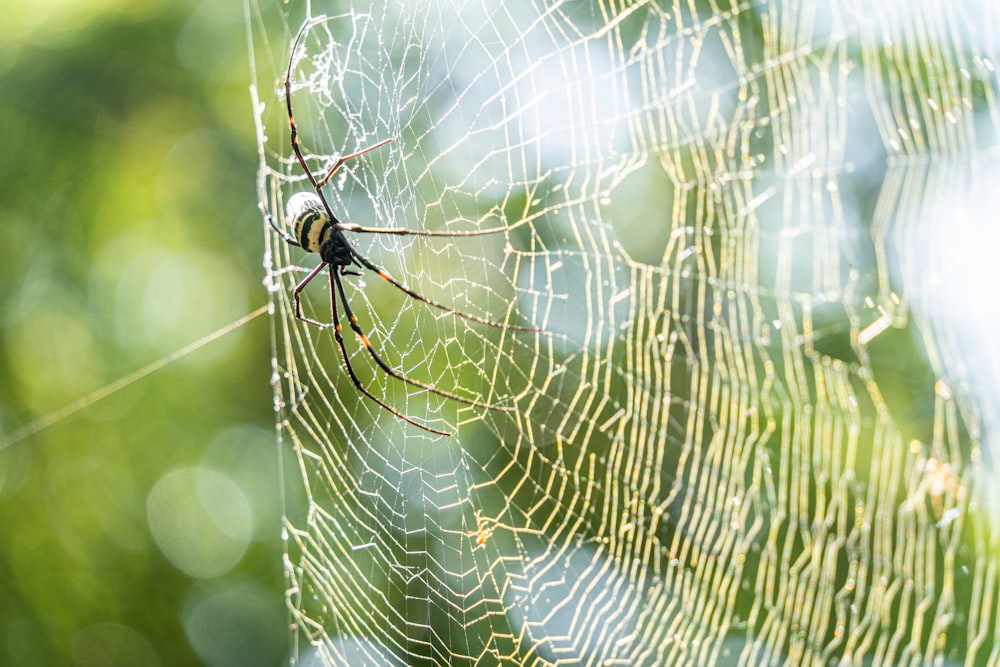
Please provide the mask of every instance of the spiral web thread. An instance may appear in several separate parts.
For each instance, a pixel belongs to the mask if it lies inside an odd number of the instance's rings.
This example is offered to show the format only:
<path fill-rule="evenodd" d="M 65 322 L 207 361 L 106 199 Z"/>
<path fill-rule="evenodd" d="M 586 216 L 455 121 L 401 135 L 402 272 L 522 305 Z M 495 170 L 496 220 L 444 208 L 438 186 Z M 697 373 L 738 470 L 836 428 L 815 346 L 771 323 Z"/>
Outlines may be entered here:
<path fill-rule="evenodd" d="M 518 408 L 513 414 L 470 408 L 385 378 L 344 323 L 351 362 L 370 391 L 411 418 L 457 434 L 442 438 L 403 423 L 360 395 L 350 383 L 331 332 L 294 320 L 289 293 L 316 261 L 269 232 L 266 266 L 276 312 L 273 385 L 285 479 L 288 596 L 297 660 L 309 664 L 817 664 L 1000 664 L 998 555 L 991 443 L 996 442 L 997 310 L 988 256 L 996 207 L 998 13 L 987 3 L 636 3 L 516 2 L 335 3 L 256 8 L 252 46 L 258 66 L 262 204 L 279 218 L 285 199 L 308 185 L 290 150 L 281 83 L 295 32 L 313 20 L 294 58 L 292 95 L 304 149 L 318 178 L 342 155 L 392 137 L 392 143 L 347 164 L 324 190 L 337 216 L 360 225 L 460 231 L 508 226 L 505 233 L 470 239 L 351 235 L 361 251 L 427 297 L 486 319 L 544 329 L 539 333 L 503 331 L 454 317 L 407 298 L 373 274 L 345 277 L 352 306 L 386 361 L 412 377 L 464 396 Z M 329 320 L 329 283 L 321 276 L 305 290 L 304 311 Z"/>

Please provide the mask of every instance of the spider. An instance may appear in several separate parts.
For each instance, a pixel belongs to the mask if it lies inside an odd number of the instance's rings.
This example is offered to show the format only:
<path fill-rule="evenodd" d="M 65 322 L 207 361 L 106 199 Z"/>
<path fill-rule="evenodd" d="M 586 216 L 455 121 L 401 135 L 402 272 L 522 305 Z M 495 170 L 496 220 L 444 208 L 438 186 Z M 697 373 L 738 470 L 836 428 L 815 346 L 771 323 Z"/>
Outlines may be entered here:
<path fill-rule="evenodd" d="M 451 432 L 435 429 L 404 414 L 371 393 L 361 382 L 351 364 L 341 328 L 339 301 L 351 327 L 378 367 L 388 376 L 433 394 L 474 407 L 501 412 L 511 412 L 515 408 L 492 404 L 456 395 L 410 377 L 392 367 L 381 358 L 353 312 L 343 284 L 343 276 L 360 276 L 364 270 L 371 271 L 411 298 L 455 316 L 503 330 L 535 332 L 539 329 L 498 323 L 457 310 L 425 297 L 405 285 L 356 249 L 344 232 L 443 237 L 470 237 L 503 232 L 509 228 L 501 228 L 463 232 L 442 232 L 411 230 L 400 228 L 369 228 L 341 222 L 333 213 L 323 193 L 322 189 L 345 163 L 389 143 L 392 139 L 387 139 L 356 152 L 339 158 L 322 178 L 317 180 L 308 166 L 301 149 L 291 100 L 291 72 L 299 42 L 312 22 L 307 22 L 300 30 L 294 41 L 284 82 L 291 145 L 298 162 L 312 185 L 314 191 L 299 192 L 290 197 L 286 209 L 286 229 L 281 229 L 270 215 L 267 221 L 286 243 L 320 255 L 321 262 L 293 288 L 294 314 L 298 320 L 322 329 L 333 326 L 335 338 L 350 379 L 359 392 L 399 419 L 435 434 L 451 437 Z M 327 267 L 331 294 L 331 323 L 322 323 L 301 314 L 301 292 Z"/>

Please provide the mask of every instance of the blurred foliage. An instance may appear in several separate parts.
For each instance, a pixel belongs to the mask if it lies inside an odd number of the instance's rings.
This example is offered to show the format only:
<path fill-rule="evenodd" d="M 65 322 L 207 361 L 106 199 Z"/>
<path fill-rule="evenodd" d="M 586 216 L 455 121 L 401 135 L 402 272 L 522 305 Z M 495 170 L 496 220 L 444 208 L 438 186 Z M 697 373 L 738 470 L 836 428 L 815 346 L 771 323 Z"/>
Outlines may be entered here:
<path fill-rule="evenodd" d="M 261 220 L 256 207 L 254 138 L 243 11 L 240 3 L 86 1 L 3 4 L 0 37 L 0 122 L 4 138 L 0 175 L 0 432 L 8 433 L 220 327 L 264 303 Z M 280 497 L 271 403 L 267 318 L 260 319 L 65 420 L 0 451 L 0 664 L 249 664 L 280 664 L 287 655 L 280 540 Z"/>

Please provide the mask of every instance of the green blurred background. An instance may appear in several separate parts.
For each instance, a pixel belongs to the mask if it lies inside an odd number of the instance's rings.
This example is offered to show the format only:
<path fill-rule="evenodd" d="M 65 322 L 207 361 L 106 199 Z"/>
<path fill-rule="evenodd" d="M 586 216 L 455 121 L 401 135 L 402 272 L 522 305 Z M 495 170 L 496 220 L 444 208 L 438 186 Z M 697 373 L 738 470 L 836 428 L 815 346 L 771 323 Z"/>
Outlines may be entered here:
<path fill-rule="evenodd" d="M 7 434 L 265 304 L 261 262 L 263 238 L 255 191 L 256 159 L 244 12 L 241 3 L 109 0 L 20 3 L 0 1 L 0 119 L 4 158 L 0 163 L 0 432 Z M 288 652 L 280 535 L 281 497 L 273 423 L 268 319 L 263 317 L 94 405 L 0 452 L 0 665 L 281 664 Z"/>

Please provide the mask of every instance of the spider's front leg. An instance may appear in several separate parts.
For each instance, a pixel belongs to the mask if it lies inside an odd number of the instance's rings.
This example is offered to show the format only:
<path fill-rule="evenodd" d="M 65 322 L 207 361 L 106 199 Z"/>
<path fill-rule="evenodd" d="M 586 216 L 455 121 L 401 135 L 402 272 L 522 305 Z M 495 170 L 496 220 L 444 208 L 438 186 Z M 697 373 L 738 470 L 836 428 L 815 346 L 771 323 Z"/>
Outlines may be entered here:
<path fill-rule="evenodd" d="M 350 160 L 374 150 L 391 142 L 393 138 L 389 138 L 369 147 L 349 155 L 338 158 L 338 159 L 324 177 L 321 178 L 316 184 L 317 190 L 325 186 L 342 165 Z"/>

